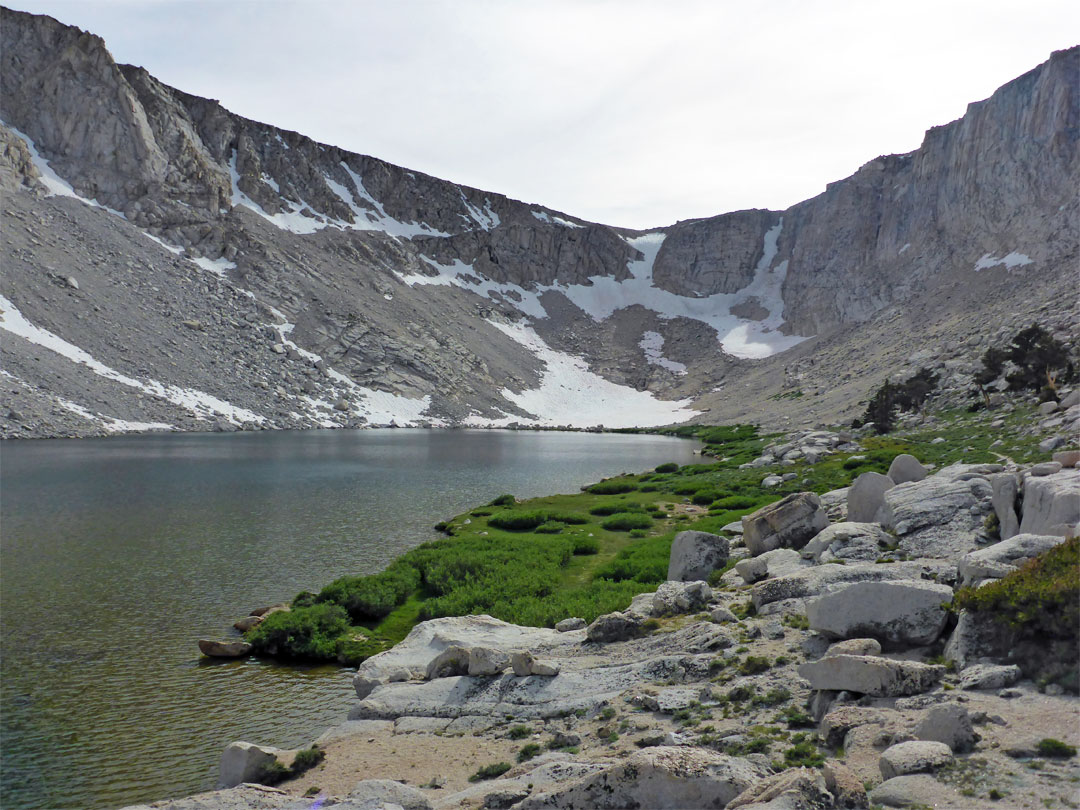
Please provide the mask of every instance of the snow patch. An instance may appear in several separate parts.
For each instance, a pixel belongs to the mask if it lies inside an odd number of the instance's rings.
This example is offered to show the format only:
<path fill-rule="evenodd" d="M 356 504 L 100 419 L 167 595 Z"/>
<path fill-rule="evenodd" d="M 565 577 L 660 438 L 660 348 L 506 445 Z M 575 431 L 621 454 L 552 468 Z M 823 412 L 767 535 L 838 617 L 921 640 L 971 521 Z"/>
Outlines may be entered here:
<path fill-rule="evenodd" d="M 226 278 L 226 271 L 236 268 L 236 264 L 227 260 L 223 257 L 213 260 L 203 257 L 198 257 L 194 258 L 188 257 L 190 262 L 191 261 L 202 269 L 210 272 L 222 278 Z"/>
<path fill-rule="evenodd" d="M 54 397 L 56 404 L 80 416 L 89 421 L 100 424 L 109 432 L 118 433 L 157 431 L 175 431 L 175 426 L 165 423 L 129 421 L 93 413 L 78 404 L 59 397 Z"/>
<path fill-rule="evenodd" d="M 646 359 L 649 364 L 657 365 L 667 369 L 678 375 L 684 375 L 688 372 L 685 364 L 670 360 L 664 357 L 662 351 L 664 343 L 664 338 L 660 333 L 653 331 L 645 331 L 638 345 L 643 349 Z"/>
<path fill-rule="evenodd" d="M 684 317 L 703 322 L 714 328 L 723 349 L 734 356 L 745 358 L 763 358 L 796 345 L 807 338 L 802 336 L 784 335 L 777 330 L 783 323 L 783 303 L 781 291 L 788 267 L 787 259 L 772 267 L 778 252 L 778 242 L 783 224 L 782 219 L 764 234 L 763 252 L 750 285 L 734 293 L 722 293 L 696 298 L 685 297 L 656 287 L 653 280 L 653 265 L 665 238 L 664 233 L 652 233 L 627 240 L 628 244 L 640 251 L 644 257 L 627 263 L 631 278 L 621 281 L 608 277 L 590 277 L 590 286 L 576 285 L 557 287 L 574 304 L 598 321 L 608 318 L 614 311 L 636 305 L 652 310 L 665 319 Z M 731 308 L 746 302 L 753 299 L 770 313 L 762 321 L 748 322 L 731 313 Z"/>
<path fill-rule="evenodd" d="M 500 392 L 503 397 L 534 416 L 533 420 L 516 420 L 543 426 L 568 425 L 578 427 L 589 427 L 602 424 L 608 427 L 632 427 L 653 426 L 685 421 L 701 413 L 687 407 L 692 400 L 668 401 L 659 400 L 651 393 L 613 383 L 590 371 L 583 359 L 550 348 L 532 329 L 520 324 L 513 325 L 488 321 L 494 327 L 535 354 L 545 365 L 539 388 L 516 393 L 505 388 Z"/>
<path fill-rule="evenodd" d="M 178 255 L 184 254 L 184 248 L 171 245 L 158 237 L 144 230 L 139 229 L 139 232 L 147 238 L 156 243 L 171 253 Z"/>
<path fill-rule="evenodd" d="M 56 353 L 76 363 L 84 365 L 96 374 L 129 387 L 134 388 L 182 407 L 203 419 L 222 417 L 237 425 L 246 422 L 264 422 L 265 418 L 251 411 L 231 404 L 205 392 L 164 384 L 152 379 L 141 381 L 123 374 L 102 363 L 80 348 L 58 336 L 29 322 L 9 300 L 0 295 L 0 328 Z"/>
<path fill-rule="evenodd" d="M 495 282 L 484 278 L 474 271 L 473 266 L 457 259 L 450 265 L 442 264 L 426 256 L 421 255 L 421 259 L 438 271 L 435 276 L 419 274 L 401 275 L 397 277 L 409 286 L 424 285 L 453 286 L 468 290 L 484 297 L 490 298 L 495 294 L 520 311 L 534 318 L 547 318 L 548 314 L 540 302 L 540 292 L 551 288 L 542 286 L 536 291 L 530 291 L 516 284 Z"/>
<path fill-rule="evenodd" d="M 435 229 L 423 223 L 404 223 L 387 214 L 382 204 L 367 191 L 361 178 L 343 160 L 339 164 L 352 180 L 356 190 L 355 193 L 331 178 L 324 177 L 328 187 L 352 209 L 354 216 L 354 222 L 350 223 L 338 220 L 330 220 L 333 226 L 343 230 L 377 231 L 385 233 L 393 237 L 409 239 L 419 236 L 447 237 L 451 234 Z M 374 210 L 357 205 L 357 198 L 368 203 Z"/>
<path fill-rule="evenodd" d="M 471 204 L 462 192 L 461 199 L 470 217 L 485 231 L 489 231 L 498 226 L 502 222 L 497 213 L 493 211 L 489 200 L 485 199 L 485 208 L 482 210 Z"/>
<path fill-rule="evenodd" d="M 572 222 L 557 216 L 550 215 L 546 212 L 540 211 L 531 211 L 533 217 L 542 222 L 550 224 L 556 224 L 572 228 L 583 228 L 587 226 L 581 224 Z"/>
<path fill-rule="evenodd" d="M 349 404 L 349 414 L 363 417 L 369 422 L 377 424 L 395 423 L 404 426 L 411 425 L 419 421 L 430 406 L 431 397 L 412 398 L 372 389 L 358 385 L 347 376 L 326 365 L 326 375 L 339 385 L 331 390 L 336 398 L 346 400 Z M 301 347 L 289 338 L 295 327 L 280 310 L 270 306 L 270 312 L 278 322 L 269 325 L 277 332 L 279 343 L 313 363 L 325 362 L 321 356 Z M 304 395 L 298 398 L 307 405 L 313 416 L 324 427 L 339 427 L 338 423 L 324 416 L 320 411 L 329 411 L 332 415 L 337 411 L 330 402 Z"/>
<path fill-rule="evenodd" d="M 1014 251 L 1001 258 L 994 257 L 989 253 L 984 254 L 976 263 L 974 267 L 975 272 L 985 269 L 989 269 L 998 265 L 1004 265 L 1009 271 L 1015 267 L 1023 266 L 1034 263 L 1028 256 Z"/>
<path fill-rule="evenodd" d="M 898 250 L 898 255 L 901 255 L 911 247 L 911 243 L 906 243 Z"/>
<path fill-rule="evenodd" d="M 239 189 L 240 177 L 236 168 L 237 154 L 234 148 L 230 159 L 229 167 L 232 189 L 232 197 L 231 201 L 233 206 L 245 206 L 281 230 L 297 234 L 310 234 L 326 228 L 328 223 L 322 220 L 303 215 L 299 212 L 310 207 L 305 203 L 282 200 L 292 209 L 289 211 L 270 214 Z"/>
<path fill-rule="evenodd" d="M 735 293 L 689 298 L 656 287 L 653 280 L 653 266 L 666 234 L 657 232 L 626 240 L 642 254 L 642 258 L 628 262 L 629 279 L 617 280 L 608 276 L 591 276 L 586 284 L 537 285 L 530 290 L 514 284 L 494 282 L 484 278 L 469 265 L 458 259 L 448 266 L 425 256 L 420 257 L 439 272 L 434 276 L 397 274 L 399 279 L 410 286 L 423 285 L 456 286 L 489 298 L 496 292 L 510 305 L 532 318 L 548 318 L 540 298 L 547 292 L 561 293 L 596 322 L 603 321 L 619 310 L 639 305 L 666 319 L 684 317 L 705 323 L 717 330 L 719 343 L 726 352 L 741 358 L 764 358 L 802 342 L 807 337 L 781 334 L 778 330 L 783 323 L 782 287 L 788 267 L 787 259 L 772 267 L 778 253 L 778 242 L 783 223 L 783 218 L 764 235 L 763 252 L 750 285 Z M 752 299 L 769 313 L 763 320 L 749 322 L 731 313 L 731 309 Z"/>
<path fill-rule="evenodd" d="M 101 204 L 95 199 L 88 199 L 77 194 L 71 185 L 57 174 L 46 160 L 39 153 L 33 140 L 26 134 L 1 120 L 0 125 L 5 126 L 24 142 L 31 156 L 31 160 L 39 172 L 41 181 L 45 186 L 48 192 L 48 196 L 63 196 L 70 197 L 90 206 L 100 208 L 120 218 L 126 219 L 123 213 Z"/>

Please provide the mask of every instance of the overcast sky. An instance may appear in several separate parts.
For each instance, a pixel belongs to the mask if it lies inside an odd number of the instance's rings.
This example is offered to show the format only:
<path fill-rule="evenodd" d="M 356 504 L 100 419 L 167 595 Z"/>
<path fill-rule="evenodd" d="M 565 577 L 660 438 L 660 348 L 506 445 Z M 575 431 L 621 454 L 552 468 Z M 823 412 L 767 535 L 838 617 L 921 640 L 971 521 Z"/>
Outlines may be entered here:
<path fill-rule="evenodd" d="M 447 0 L 443 2 L 342 0 L 186 0 L 7 0 L 10 7 L 47 14 L 102 35 L 117 61 L 142 65 L 166 84 L 215 99 L 237 113 L 427 173 L 606 223 L 641 228 L 752 207 L 780 209 L 817 194 L 877 155 L 915 150 L 927 128 L 961 117 L 967 105 L 1045 60 L 1051 51 L 1080 43 L 1080 4 L 1074 0 L 879 2 L 872 0 L 745 0 L 741 2 L 661 0 Z"/>

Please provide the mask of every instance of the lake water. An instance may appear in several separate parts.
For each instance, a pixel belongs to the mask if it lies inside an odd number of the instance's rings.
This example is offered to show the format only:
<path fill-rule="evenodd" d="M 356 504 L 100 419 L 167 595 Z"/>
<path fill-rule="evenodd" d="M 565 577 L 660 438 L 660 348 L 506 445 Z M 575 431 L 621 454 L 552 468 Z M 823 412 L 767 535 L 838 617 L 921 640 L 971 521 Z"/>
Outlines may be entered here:
<path fill-rule="evenodd" d="M 376 572 L 403 551 L 435 537 L 432 525 L 507 491 L 524 497 L 568 491 L 617 472 L 645 470 L 665 461 L 691 462 L 696 443 L 658 436 L 496 431 L 373 430 L 163 435 L 5 443 L 0 449 L 0 718 L 3 754 L 0 801 L 4 809 L 95 810 L 212 789 L 221 748 L 237 738 L 289 748 L 309 743 L 328 726 L 343 721 L 354 700 L 350 670 L 333 667 L 294 668 L 261 661 L 207 663 L 194 643 L 201 637 L 227 637 L 233 621 L 259 606 L 287 600 L 303 589 L 316 590 L 338 575 Z"/>

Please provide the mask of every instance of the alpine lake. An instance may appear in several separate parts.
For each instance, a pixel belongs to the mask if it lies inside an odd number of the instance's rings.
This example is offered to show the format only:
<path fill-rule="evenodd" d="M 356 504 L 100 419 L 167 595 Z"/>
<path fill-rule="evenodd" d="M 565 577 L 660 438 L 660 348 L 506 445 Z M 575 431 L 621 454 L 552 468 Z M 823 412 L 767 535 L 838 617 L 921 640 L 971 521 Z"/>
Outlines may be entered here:
<path fill-rule="evenodd" d="M 699 443 L 665 436 L 536 431 L 376 429 L 372 430 L 118 436 L 100 439 L 12 441 L 0 447 L 0 607 L 2 614 L 0 719 L 4 752 L 0 801 L 6 810 L 99 810 L 213 789 L 222 748 L 240 739 L 287 748 L 307 745 L 325 729 L 343 721 L 355 699 L 348 667 L 284 665 L 267 660 L 212 661 L 199 655 L 196 639 L 235 637 L 231 623 L 256 608 L 288 600 L 303 590 L 316 590 L 341 575 L 377 572 L 400 553 L 438 536 L 432 525 L 507 492 L 522 497 L 571 492 L 609 475 L 648 469 L 664 462 L 690 463 Z"/>

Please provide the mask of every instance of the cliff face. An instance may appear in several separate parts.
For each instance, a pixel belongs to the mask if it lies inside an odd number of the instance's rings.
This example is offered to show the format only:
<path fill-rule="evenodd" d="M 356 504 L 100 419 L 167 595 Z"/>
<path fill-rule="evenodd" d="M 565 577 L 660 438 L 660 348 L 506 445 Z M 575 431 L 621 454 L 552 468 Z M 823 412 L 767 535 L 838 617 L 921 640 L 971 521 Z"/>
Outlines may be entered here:
<path fill-rule="evenodd" d="M 163 85 L 141 68 L 116 65 L 100 38 L 44 17 L 3 10 L 0 39 L 0 182 L 12 192 L 6 232 L 3 295 L 22 317 L 79 347 L 94 346 L 100 361 L 137 379 L 176 380 L 174 350 L 157 344 L 211 284 L 239 293 L 221 299 L 254 302 L 255 314 L 222 303 L 204 319 L 223 324 L 204 353 L 251 357 L 233 387 L 188 355 L 182 385 L 222 397 L 248 387 L 247 410 L 268 426 L 372 423 L 397 413 L 401 420 L 626 424 L 666 422 L 693 417 L 688 401 L 711 391 L 744 358 L 761 358 L 790 348 L 805 338 L 841 332 L 892 306 L 909 306 L 942 288 L 995 276 L 1007 288 L 1024 289 L 1023 273 L 1066 274 L 1076 263 L 1080 48 L 1063 52 L 971 107 L 962 119 L 929 131 L 919 151 L 875 159 L 819 196 L 781 212 L 745 211 L 639 232 L 605 226 L 424 175 L 234 115 L 216 103 Z M 142 368 L 133 368 L 107 326 L 79 312 L 75 302 L 44 293 L 43 280 L 88 264 L 101 283 L 66 288 L 97 312 L 118 305 L 113 329 L 143 343 Z M 36 377 L 26 357 L 42 351 L 42 343 L 20 333 L 4 347 L 5 357 L 31 377 L 21 381 L 43 398 L 54 384 Z M 154 420 L 190 428 L 213 420 L 242 423 L 222 411 L 162 408 Z M 158 308 L 142 306 L 121 277 L 135 255 L 144 281 L 165 299 Z M 74 241 L 29 236 L 13 220 L 45 213 Z M 604 385 L 612 386 L 602 408 L 582 417 L 580 400 Z M 67 390 L 68 400 L 81 403 L 102 381 L 85 371 L 84 391 Z M 202 273 L 190 282 L 164 281 L 177 266 Z M 121 395 L 108 394 L 105 412 L 129 412 Z M 105 248 L 90 257 L 78 251 L 98 239 Z"/>

